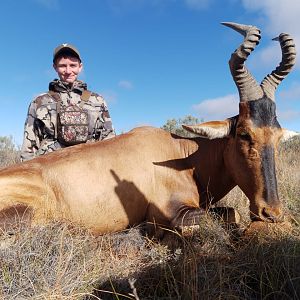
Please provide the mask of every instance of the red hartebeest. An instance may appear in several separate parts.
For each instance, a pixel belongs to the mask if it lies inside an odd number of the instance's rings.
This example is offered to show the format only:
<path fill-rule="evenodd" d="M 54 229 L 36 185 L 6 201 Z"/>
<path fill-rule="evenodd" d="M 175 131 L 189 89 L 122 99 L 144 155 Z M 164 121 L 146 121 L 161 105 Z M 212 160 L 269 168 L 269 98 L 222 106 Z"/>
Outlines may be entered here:
<path fill-rule="evenodd" d="M 43 222 L 56 219 L 67 220 L 85 226 L 97 234 L 122 230 L 128 226 L 148 221 L 171 227 L 191 224 L 199 219 L 209 204 L 217 202 L 235 186 L 239 186 L 250 200 L 250 209 L 252 219 L 274 222 L 280 221 L 282 216 L 282 206 L 278 196 L 275 169 L 275 154 L 277 146 L 284 133 L 276 119 L 274 95 L 277 86 L 290 71 L 295 62 L 295 48 L 292 38 L 286 34 L 281 34 L 278 39 L 283 53 L 281 64 L 258 85 L 244 64 L 248 56 L 259 42 L 260 32 L 256 27 L 230 23 L 223 23 L 244 35 L 244 41 L 232 55 L 229 63 L 231 73 L 239 91 L 240 98 L 239 115 L 222 121 L 208 122 L 193 126 L 183 126 L 188 130 L 201 136 L 196 138 L 182 138 L 168 133 L 162 130 L 148 127 L 137 128 L 127 133 L 102 142 L 79 145 L 54 152 L 17 165 L 0 170 L 0 223 L 4 223 L 15 213 L 28 215 L 33 223 Z"/>

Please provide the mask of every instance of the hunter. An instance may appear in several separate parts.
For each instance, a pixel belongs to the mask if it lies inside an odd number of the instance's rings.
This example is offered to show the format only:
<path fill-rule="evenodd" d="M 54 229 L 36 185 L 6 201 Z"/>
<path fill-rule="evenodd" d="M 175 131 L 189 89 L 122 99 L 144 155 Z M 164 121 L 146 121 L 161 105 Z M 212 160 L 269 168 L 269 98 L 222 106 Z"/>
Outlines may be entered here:
<path fill-rule="evenodd" d="M 115 133 L 110 116 L 107 105 L 103 97 L 87 89 L 87 84 L 79 80 L 78 77 L 83 68 L 82 60 L 79 52 L 73 45 L 67 44 L 62 44 L 55 48 L 53 56 L 53 67 L 60 79 L 54 79 L 49 85 L 49 91 L 38 96 L 30 103 L 27 116 L 25 123 L 23 144 L 21 150 L 21 160 L 25 161 L 58 149 L 82 143 L 98 141 L 114 137 Z"/>

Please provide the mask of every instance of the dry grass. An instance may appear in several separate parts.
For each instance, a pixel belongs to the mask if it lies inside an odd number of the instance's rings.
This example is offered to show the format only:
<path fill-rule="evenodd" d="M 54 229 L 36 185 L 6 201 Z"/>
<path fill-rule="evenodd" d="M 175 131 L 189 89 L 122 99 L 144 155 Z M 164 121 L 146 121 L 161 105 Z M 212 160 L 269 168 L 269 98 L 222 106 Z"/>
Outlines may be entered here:
<path fill-rule="evenodd" d="M 80 228 L 72 228 L 66 224 L 50 224 L 44 227 L 20 229 L 15 232 L 16 238 L 12 241 L 7 237 L 9 245 L 2 240 L 2 248 L 0 252 L 0 295 L 5 299 L 85 299 L 94 292 L 94 288 L 101 286 L 109 286 L 111 290 L 113 286 L 124 279 L 128 285 L 128 277 L 134 275 L 135 271 L 142 271 L 150 266 L 154 267 L 159 263 L 167 262 L 172 256 L 171 252 L 166 247 L 150 242 L 139 233 L 139 227 L 117 234 L 103 236 L 96 238 Z M 91 300 L 97 296 L 90 296 Z"/>
<path fill-rule="evenodd" d="M 81 229 L 68 227 L 64 224 L 51 224 L 42 228 L 22 229 L 17 232 L 17 238 L 6 248 L 0 249 L 0 295 L 5 299 L 159 299 L 297 299 L 300 292 L 299 272 L 300 264 L 300 232 L 298 227 L 291 232 L 278 232 L 271 237 L 265 235 L 236 239 L 232 236 L 230 231 L 224 229 L 221 224 L 207 217 L 200 225 L 200 230 L 186 239 L 174 232 L 169 233 L 172 240 L 172 248 L 168 242 L 159 242 L 149 239 L 141 234 L 138 227 L 120 233 L 103 236 L 96 238 Z"/>
<path fill-rule="evenodd" d="M 300 149 L 300 136 L 282 145 L 279 152 L 277 168 L 278 185 L 279 187 L 280 197 L 284 202 L 287 209 L 297 217 L 296 215 L 300 215 L 300 165 L 300 155 L 299 157 Z"/>
<path fill-rule="evenodd" d="M 10 237 L 8 232 L 0 241 L 0 298 L 5 299 L 82 299 L 86 300 L 101 299 L 300 299 L 300 227 L 298 222 L 300 214 L 299 195 L 300 164 L 299 157 L 300 139 L 296 139 L 292 143 L 286 144 L 280 149 L 277 170 L 280 195 L 284 201 L 287 212 L 292 214 L 295 219 L 291 229 L 271 230 L 266 234 L 260 234 L 247 237 L 237 236 L 239 232 L 225 228 L 221 222 L 205 217 L 193 234 L 183 237 L 176 232 L 168 231 L 165 239 L 158 242 L 142 234 L 142 226 L 119 233 L 107 235 L 95 238 L 83 229 L 71 227 L 67 224 L 54 223 L 43 227 L 27 228 L 20 226 Z M 248 200 L 237 187 L 222 202 L 239 210 L 243 218 L 244 227 L 249 223 Z"/>

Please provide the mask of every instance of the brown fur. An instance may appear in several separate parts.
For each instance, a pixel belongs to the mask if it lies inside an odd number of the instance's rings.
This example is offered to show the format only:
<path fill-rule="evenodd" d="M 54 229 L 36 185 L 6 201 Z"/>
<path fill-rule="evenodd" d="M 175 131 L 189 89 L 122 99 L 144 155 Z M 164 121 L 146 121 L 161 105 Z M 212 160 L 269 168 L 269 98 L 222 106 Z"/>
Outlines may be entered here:
<path fill-rule="evenodd" d="M 192 224 L 199 219 L 209 205 L 218 201 L 237 184 L 241 187 L 249 198 L 254 214 L 260 215 L 261 206 L 267 207 L 268 203 L 261 198 L 262 183 L 259 174 L 259 156 L 248 155 L 259 150 L 260 145 L 258 141 L 256 149 L 249 150 L 246 144 L 237 140 L 234 136 L 211 140 L 201 138 L 189 139 L 179 138 L 159 129 L 144 127 L 138 128 L 109 140 L 96 143 L 80 145 L 57 151 L 0 171 L 0 212 L 4 213 L 15 207 L 25 207 L 31 211 L 31 223 L 43 223 L 49 220 L 67 220 L 86 227 L 96 234 L 118 231 L 130 226 L 146 221 L 173 227 Z M 257 131 L 261 138 L 266 130 Z M 269 138 L 268 134 L 264 142 Z"/>
<path fill-rule="evenodd" d="M 236 143 L 235 151 L 236 153 L 231 152 L 230 155 L 235 155 L 237 159 L 235 165 L 228 166 L 228 169 L 233 170 L 235 180 L 250 200 L 250 210 L 254 219 L 264 219 L 264 217 L 271 217 L 272 215 L 276 218 L 281 215 L 282 206 L 279 200 L 276 187 L 269 186 L 264 180 L 263 167 L 267 167 L 271 171 L 273 167 L 275 172 L 269 171 L 274 176 L 276 184 L 275 163 L 275 156 L 269 156 L 267 161 L 263 156 L 264 149 L 268 147 L 274 149 L 274 153 L 276 154 L 277 148 L 282 135 L 282 130 L 280 127 L 272 126 L 265 126 L 259 127 L 255 125 L 255 120 L 251 119 L 249 102 L 244 103 L 240 103 L 240 112 L 238 121 L 236 127 L 236 139 L 232 139 L 232 142 Z M 264 195 L 264 192 L 273 189 L 272 193 L 275 197 L 267 199 Z M 250 137 L 245 140 L 241 137 L 246 134 Z M 240 168 L 244 171 L 241 173 L 236 169 Z"/>

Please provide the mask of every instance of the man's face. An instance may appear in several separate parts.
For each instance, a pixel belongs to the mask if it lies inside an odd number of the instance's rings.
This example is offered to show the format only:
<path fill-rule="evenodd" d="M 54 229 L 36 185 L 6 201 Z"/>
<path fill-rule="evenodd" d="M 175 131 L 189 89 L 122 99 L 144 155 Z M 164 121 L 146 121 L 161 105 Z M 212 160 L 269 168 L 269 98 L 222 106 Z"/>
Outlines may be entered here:
<path fill-rule="evenodd" d="M 82 64 L 78 58 L 73 57 L 69 56 L 68 56 L 57 58 L 53 66 L 59 77 L 61 81 L 69 83 L 73 83 L 77 78 L 82 69 Z"/>

